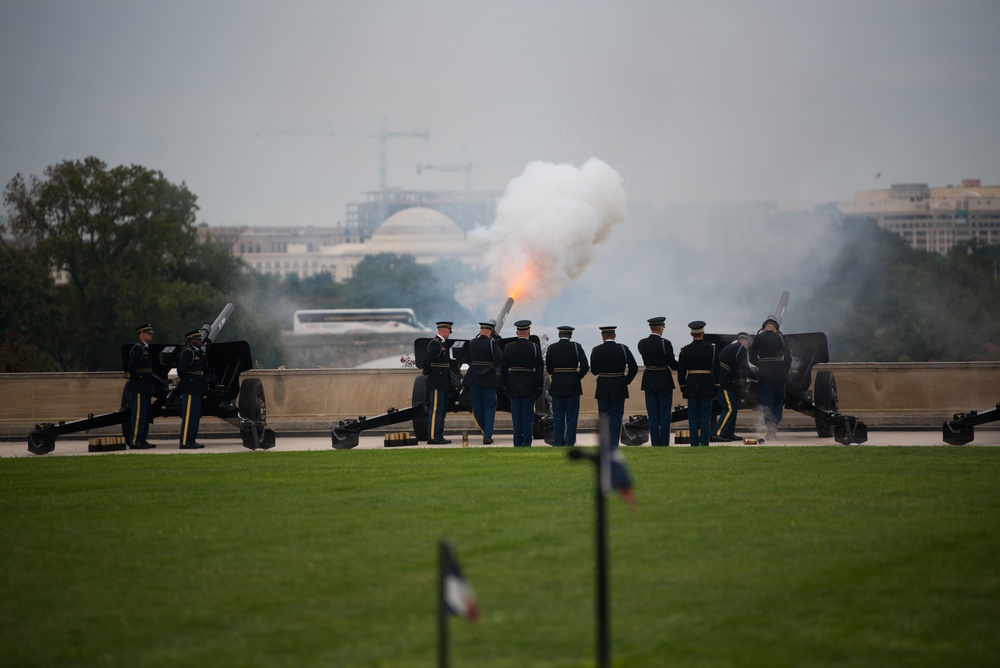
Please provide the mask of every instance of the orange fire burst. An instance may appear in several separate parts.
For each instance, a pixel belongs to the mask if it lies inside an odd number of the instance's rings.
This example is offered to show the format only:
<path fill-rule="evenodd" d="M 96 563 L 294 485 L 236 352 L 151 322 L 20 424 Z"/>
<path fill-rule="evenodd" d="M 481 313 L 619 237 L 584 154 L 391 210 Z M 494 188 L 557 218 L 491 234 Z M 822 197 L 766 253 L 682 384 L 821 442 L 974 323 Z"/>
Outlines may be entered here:
<path fill-rule="evenodd" d="M 530 285 L 534 279 L 534 272 L 530 266 L 526 266 L 523 271 L 516 276 L 514 282 L 508 288 L 507 293 L 510 298 L 517 299 L 526 289 Z"/>

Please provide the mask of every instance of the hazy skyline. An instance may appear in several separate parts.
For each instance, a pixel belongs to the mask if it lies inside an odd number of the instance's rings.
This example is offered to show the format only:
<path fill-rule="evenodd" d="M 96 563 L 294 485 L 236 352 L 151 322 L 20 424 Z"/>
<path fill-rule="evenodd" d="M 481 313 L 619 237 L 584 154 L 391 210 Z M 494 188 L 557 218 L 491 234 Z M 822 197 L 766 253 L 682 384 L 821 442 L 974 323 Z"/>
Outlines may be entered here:
<path fill-rule="evenodd" d="M 40 175 L 49 164 L 94 155 L 111 165 L 138 163 L 188 187 L 199 199 L 198 220 L 214 225 L 331 225 L 345 218 L 345 206 L 378 186 L 378 141 L 369 137 L 387 116 L 389 131 L 430 132 L 430 138 L 404 137 L 388 139 L 388 184 L 411 189 L 463 189 L 464 173 L 428 169 L 418 176 L 416 165 L 472 162 L 476 189 L 502 190 L 532 159 L 580 165 L 594 156 L 621 173 L 629 204 L 767 200 L 811 204 L 847 198 L 854 192 L 908 181 L 948 185 L 969 177 L 1000 184 L 1000 135 L 995 118 L 1000 107 L 1000 3 L 895 1 L 629 2 L 413 2 L 377 0 L 373 2 L 146 2 L 3 0 L 0 4 L 0 80 L 4 100 L 0 123 L 0 180 L 5 184 L 17 173 Z M 287 135 L 257 136 L 257 132 L 289 130 Z"/>

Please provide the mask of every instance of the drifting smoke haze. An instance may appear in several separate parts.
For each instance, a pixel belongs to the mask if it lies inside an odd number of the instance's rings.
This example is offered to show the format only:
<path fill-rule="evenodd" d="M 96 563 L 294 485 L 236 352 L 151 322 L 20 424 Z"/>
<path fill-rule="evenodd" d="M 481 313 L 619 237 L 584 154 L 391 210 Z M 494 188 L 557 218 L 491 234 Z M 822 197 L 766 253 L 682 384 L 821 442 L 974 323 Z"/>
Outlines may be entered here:
<path fill-rule="evenodd" d="M 765 317 L 773 311 L 783 289 L 792 293 L 782 328 L 788 331 L 809 331 L 822 323 L 806 322 L 804 305 L 818 283 L 826 279 L 841 245 L 830 222 L 830 214 L 820 210 L 784 213 L 768 202 L 719 205 L 674 205 L 658 211 L 650 208 L 630 211 L 629 224 L 616 231 L 596 253 L 589 267 L 537 315 L 542 324 L 535 330 L 553 336 L 556 325 L 569 324 L 577 327 L 575 338 L 588 347 L 600 342 L 599 325 L 618 325 L 618 341 L 633 346 L 648 333 L 647 319 L 658 315 L 667 317 L 665 336 L 681 346 L 690 341 L 687 322 L 705 319 L 711 332 L 732 333 L 742 330 L 755 332 Z"/>
<path fill-rule="evenodd" d="M 627 214 L 625 181 L 615 169 L 593 157 L 580 167 L 535 161 L 508 184 L 491 227 L 473 230 L 468 237 L 483 247 L 487 275 L 485 280 L 458 285 L 456 300 L 470 312 L 482 317 L 492 317 L 507 296 L 516 298 L 511 318 L 533 318 L 535 334 L 555 336 L 555 326 L 567 323 L 578 328 L 575 338 L 587 346 L 599 343 L 599 325 L 618 325 L 619 341 L 631 345 L 648 334 L 646 318 L 667 316 L 666 335 L 681 346 L 689 341 L 687 322 L 704 319 L 712 332 L 755 331 L 765 317 L 772 312 L 783 289 L 793 294 L 783 325 L 795 332 L 821 323 L 807 323 L 804 302 L 817 284 L 825 279 L 841 244 L 830 223 L 835 214 L 831 208 L 783 212 L 772 202 L 717 204 L 675 204 L 658 210 L 642 205 Z"/>
<path fill-rule="evenodd" d="M 567 285 L 580 274 L 595 257 L 598 246 L 607 240 L 613 228 L 626 220 L 626 198 L 621 175 L 604 161 L 592 157 L 579 168 L 572 165 L 534 162 L 528 164 L 521 175 L 511 181 L 497 207 L 496 219 L 492 227 L 471 231 L 468 237 L 483 248 L 488 277 L 482 282 L 460 285 L 455 299 L 469 311 L 476 312 L 487 303 L 501 302 L 509 295 L 519 304 L 519 312 L 536 309 L 560 294 Z"/>

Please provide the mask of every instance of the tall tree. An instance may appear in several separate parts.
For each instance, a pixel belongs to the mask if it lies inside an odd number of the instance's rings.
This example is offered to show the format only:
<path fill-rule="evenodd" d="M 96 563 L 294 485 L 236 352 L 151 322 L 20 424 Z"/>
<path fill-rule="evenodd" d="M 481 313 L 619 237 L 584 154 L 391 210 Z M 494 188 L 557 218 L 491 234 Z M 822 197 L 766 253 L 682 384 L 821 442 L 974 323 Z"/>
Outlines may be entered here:
<path fill-rule="evenodd" d="M 95 157 L 77 161 L 66 161 L 46 168 L 44 178 L 15 176 L 3 191 L 7 217 L 4 227 L 10 243 L 31 251 L 34 262 L 46 272 L 61 271 L 67 280 L 52 290 L 53 311 L 60 316 L 45 347 L 62 369 L 109 370 L 122 368 L 118 346 L 134 338 L 133 327 L 144 321 L 154 322 L 159 340 L 179 340 L 184 331 L 204 323 L 220 310 L 239 277 L 241 262 L 215 243 L 197 244 L 195 229 L 196 197 L 183 185 L 172 184 L 160 173 L 137 165 L 110 167 Z"/>

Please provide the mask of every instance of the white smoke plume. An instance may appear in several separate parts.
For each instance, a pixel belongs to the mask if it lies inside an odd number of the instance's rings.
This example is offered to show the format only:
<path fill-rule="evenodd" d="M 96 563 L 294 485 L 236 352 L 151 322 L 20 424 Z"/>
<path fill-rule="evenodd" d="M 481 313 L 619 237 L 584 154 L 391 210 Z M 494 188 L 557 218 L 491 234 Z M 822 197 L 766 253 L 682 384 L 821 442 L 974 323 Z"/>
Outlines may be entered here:
<path fill-rule="evenodd" d="M 568 283 L 582 272 L 595 255 L 597 246 L 606 240 L 614 227 L 627 219 L 626 200 L 622 176 L 600 159 L 590 158 L 581 167 L 537 161 L 528 164 L 521 175 L 510 181 L 497 208 L 496 218 L 492 227 L 476 229 L 469 233 L 469 238 L 484 248 L 484 260 L 488 275 L 483 283 L 460 285 L 455 295 L 458 302 L 472 312 L 487 303 L 510 296 L 521 302 L 541 304 L 559 294 Z"/>

